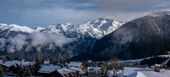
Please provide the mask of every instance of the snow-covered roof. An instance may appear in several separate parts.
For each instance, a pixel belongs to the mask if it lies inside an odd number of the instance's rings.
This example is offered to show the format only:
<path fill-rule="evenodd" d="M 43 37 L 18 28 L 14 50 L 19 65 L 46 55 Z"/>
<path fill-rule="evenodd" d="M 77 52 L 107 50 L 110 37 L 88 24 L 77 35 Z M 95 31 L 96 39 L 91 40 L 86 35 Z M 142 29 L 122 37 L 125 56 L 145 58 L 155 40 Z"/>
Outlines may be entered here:
<path fill-rule="evenodd" d="M 20 64 L 21 63 L 17 60 L 13 60 L 11 61 L 7 61 L 1 64 L 7 67 L 10 67 L 14 65 L 15 67 L 17 63 L 19 66 Z"/>
<path fill-rule="evenodd" d="M 42 73 L 44 73 L 49 74 L 57 70 L 58 69 L 62 68 L 61 67 L 56 65 L 43 65 L 39 71 L 37 72 Z"/>
<path fill-rule="evenodd" d="M 101 70 L 101 67 L 87 67 L 88 72 L 91 72 L 89 71 L 93 72 Z"/>
<path fill-rule="evenodd" d="M 72 73 L 76 73 L 78 71 L 81 73 L 79 74 L 84 74 L 85 72 L 79 68 L 73 67 L 68 67 L 70 68 L 63 67 L 65 68 L 57 69 L 57 71 L 64 77 L 64 74 Z"/>
<path fill-rule="evenodd" d="M 21 60 L 23 61 L 15 60 L 11 60 L 13 61 L 7 61 L 3 63 L 0 64 L 7 67 L 10 67 L 14 65 L 15 67 L 16 65 L 23 66 L 27 66 L 35 64 L 33 62 L 25 61 Z"/>
<path fill-rule="evenodd" d="M 86 69 L 101 69 L 101 67 L 91 67 L 91 66 Z"/>
<path fill-rule="evenodd" d="M 44 61 L 44 64 L 49 64 L 51 62 L 49 61 Z"/>
<path fill-rule="evenodd" d="M 108 70 L 107 73 L 108 77 L 113 77 L 114 73 L 112 70 Z"/>
<path fill-rule="evenodd" d="M 64 74 L 68 74 L 69 73 L 74 72 L 74 71 L 67 68 L 63 68 L 61 69 L 57 69 L 58 72 L 64 77 Z"/>
<path fill-rule="evenodd" d="M 108 70 L 107 73 L 108 77 L 113 77 L 113 75 L 115 75 L 119 76 L 123 74 L 123 71 L 121 70 L 116 71 L 110 70 Z"/>
<path fill-rule="evenodd" d="M 84 74 L 85 72 L 79 68 L 74 67 L 70 67 L 69 69 L 75 71 L 75 72 L 79 71 L 81 73 L 79 74 Z"/>
<path fill-rule="evenodd" d="M 71 62 L 67 65 L 70 67 L 78 67 L 83 63 L 81 62 Z"/>
<path fill-rule="evenodd" d="M 160 67 L 162 65 L 158 64 L 156 64 L 154 65 Z"/>
<path fill-rule="evenodd" d="M 27 66 L 32 65 L 35 63 L 31 62 L 21 62 L 22 67 L 23 66 Z"/>

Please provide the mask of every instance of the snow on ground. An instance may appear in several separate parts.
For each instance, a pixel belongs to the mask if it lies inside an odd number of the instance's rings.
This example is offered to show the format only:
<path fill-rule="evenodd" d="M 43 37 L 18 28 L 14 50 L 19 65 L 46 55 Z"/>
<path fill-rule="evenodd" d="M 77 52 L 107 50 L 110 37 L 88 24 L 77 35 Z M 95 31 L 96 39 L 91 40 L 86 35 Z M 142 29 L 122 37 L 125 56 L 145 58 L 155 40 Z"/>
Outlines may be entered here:
<path fill-rule="evenodd" d="M 159 72 L 155 72 L 153 69 L 149 68 L 144 68 L 130 67 L 125 67 L 123 71 L 123 73 L 124 71 L 123 76 L 132 77 L 170 77 L 170 70 L 162 70 Z"/>

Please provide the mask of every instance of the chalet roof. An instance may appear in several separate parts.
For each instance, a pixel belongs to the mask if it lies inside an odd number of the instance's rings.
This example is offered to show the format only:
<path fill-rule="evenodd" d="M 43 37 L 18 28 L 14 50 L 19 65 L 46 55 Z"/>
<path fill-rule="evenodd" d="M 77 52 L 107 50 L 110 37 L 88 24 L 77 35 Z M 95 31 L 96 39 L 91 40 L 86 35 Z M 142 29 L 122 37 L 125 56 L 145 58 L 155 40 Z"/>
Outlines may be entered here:
<path fill-rule="evenodd" d="M 81 62 L 70 62 L 68 65 L 68 66 L 73 67 L 78 67 L 83 63 Z"/>
<path fill-rule="evenodd" d="M 63 77 L 65 73 L 66 74 L 74 72 L 74 71 L 67 68 L 64 68 L 60 69 L 57 70 Z"/>
<path fill-rule="evenodd" d="M 62 68 L 61 67 L 57 65 L 43 65 L 38 72 L 41 73 L 49 74 L 57 70 L 58 69 Z"/>
<path fill-rule="evenodd" d="M 84 74 L 85 72 L 79 68 L 73 67 L 69 67 L 71 68 L 64 68 L 56 70 L 63 76 L 64 76 L 64 74 L 72 73 L 76 73 L 78 71 L 81 73 L 79 74 Z"/>
<path fill-rule="evenodd" d="M 10 67 L 14 65 L 15 67 L 17 64 L 20 65 L 20 61 L 16 60 L 11 60 L 13 61 L 7 61 L 1 64 L 4 65 L 6 67 Z"/>
<path fill-rule="evenodd" d="M 48 61 L 44 61 L 44 64 L 49 64 L 51 62 L 47 60 Z"/>
<path fill-rule="evenodd" d="M 35 64 L 35 62 L 33 62 L 22 60 L 21 62 L 20 60 L 21 66 L 27 66 Z"/>
<path fill-rule="evenodd" d="M 75 72 L 79 71 L 81 73 L 79 74 L 84 74 L 85 72 L 79 68 L 74 67 L 70 67 L 69 69 L 75 71 Z"/>
<path fill-rule="evenodd" d="M 96 71 L 101 69 L 101 67 L 96 67 L 91 66 L 87 67 L 88 70 L 92 70 Z"/>

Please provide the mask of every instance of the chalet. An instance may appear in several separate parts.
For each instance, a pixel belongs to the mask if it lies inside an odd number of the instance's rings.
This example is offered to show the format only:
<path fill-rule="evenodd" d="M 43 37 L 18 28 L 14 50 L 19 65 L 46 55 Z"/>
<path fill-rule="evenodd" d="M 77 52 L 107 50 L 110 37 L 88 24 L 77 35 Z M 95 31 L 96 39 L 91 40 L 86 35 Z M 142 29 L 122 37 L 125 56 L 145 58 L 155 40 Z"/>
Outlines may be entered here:
<path fill-rule="evenodd" d="M 11 66 L 17 67 L 17 65 L 20 65 L 20 61 L 16 60 L 11 60 L 13 61 L 8 61 L 1 63 L 2 66 L 6 68 L 13 67 Z"/>
<path fill-rule="evenodd" d="M 66 68 L 58 69 L 57 71 L 64 77 L 79 77 L 83 75 L 84 75 L 85 72 L 79 68 L 73 67 L 69 67 L 71 68 Z"/>
<path fill-rule="evenodd" d="M 153 66 L 151 66 L 152 69 L 153 67 L 156 72 L 161 72 L 159 71 L 163 68 L 167 69 L 169 66 L 168 67 L 169 64 L 168 63 L 170 62 L 170 58 L 166 60 L 160 64 L 156 64 Z"/>
<path fill-rule="evenodd" d="M 81 62 L 70 62 L 68 65 L 68 67 L 74 67 L 78 68 L 83 69 L 85 68 L 84 64 Z"/>
<path fill-rule="evenodd" d="M 63 68 L 61 69 L 56 70 L 60 73 L 61 76 L 62 74 L 62 77 L 72 77 L 76 74 L 73 73 L 75 72 L 67 68 Z"/>
<path fill-rule="evenodd" d="M 43 65 L 38 72 L 38 73 L 40 76 L 51 77 L 63 77 L 57 70 L 57 69 L 61 69 L 61 67 L 56 65 Z"/>
<path fill-rule="evenodd" d="M 0 62 L 1 65 L 8 68 L 12 66 L 17 67 L 17 66 L 22 67 L 29 66 L 34 64 L 34 62 L 32 62 L 21 60 L 23 61 L 15 60 L 11 60 L 13 61 Z"/>
<path fill-rule="evenodd" d="M 43 65 L 46 65 L 51 64 L 49 63 L 51 62 L 47 60 L 47 61 L 42 62 L 45 64 Z"/>
<path fill-rule="evenodd" d="M 16 68 L 25 68 L 26 66 L 30 66 L 34 64 L 33 62 L 28 62 L 27 60 L 27 62 L 23 60 L 21 61 L 17 60 L 13 60 L 11 61 L 5 61 L 7 62 L 0 61 L 0 64 L 3 69 L 3 71 L 7 71 L 13 73 L 17 72 L 18 69 Z"/>
<path fill-rule="evenodd" d="M 82 69 L 74 67 L 69 67 L 69 69 L 76 73 L 77 72 L 80 74 L 84 74 L 85 73 Z"/>
<path fill-rule="evenodd" d="M 107 76 L 110 77 L 115 77 L 119 76 L 123 74 L 123 71 L 122 70 L 118 70 L 118 71 L 113 69 L 112 70 L 108 70 L 107 72 Z"/>
<path fill-rule="evenodd" d="M 88 68 L 87 66 L 87 71 L 92 73 L 93 72 L 100 72 L 101 71 L 101 67 L 97 67 L 89 66 Z"/>

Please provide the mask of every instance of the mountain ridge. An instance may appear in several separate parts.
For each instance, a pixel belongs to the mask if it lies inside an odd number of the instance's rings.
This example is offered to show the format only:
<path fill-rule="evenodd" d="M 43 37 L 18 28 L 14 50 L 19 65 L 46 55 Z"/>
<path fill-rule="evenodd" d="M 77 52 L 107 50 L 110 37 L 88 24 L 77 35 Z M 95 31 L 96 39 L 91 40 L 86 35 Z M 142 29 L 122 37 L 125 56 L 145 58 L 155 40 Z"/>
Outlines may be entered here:
<path fill-rule="evenodd" d="M 170 38 L 169 40 L 170 30 L 170 25 L 169 27 L 170 21 L 170 16 L 168 11 L 168 13 L 160 12 L 162 13 L 157 13 L 155 17 L 155 13 L 152 15 L 150 14 L 143 17 L 138 18 L 126 23 L 113 32 L 105 36 L 101 39 L 96 42 L 92 51 L 89 55 L 92 56 L 91 59 L 97 60 L 101 59 L 106 60 L 111 58 L 116 57 L 120 59 L 136 59 L 151 56 L 165 54 L 170 50 L 170 44 L 169 46 Z"/>
<path fill-rule="evenodd" d="M 99 19 L 80 25 L 73 25 L 69 23 L 60 24 L 54 25 L 50 25 L 46 27 L 38 27 L 34 29 L 32 29 L 28 27 L 16 25 L 12 25 L 12 28 L 10 28 L 11 26 L 11 24 L 6 24 L 6 30 L 4 30 L 5 31 L 1 33 L 0 43 L 0 53 L 8 54 L 8 52 L 10 53 L 14 53 L 21 54 L 20 56 L 26 57 L 31 56 L 33 57 L 31 58 L 35 58 L 36 54 L 38 54 L 38 52 L 43 52 L 44 57 L 49 57 L 50 54 L 52 58 L 53 57 L 58 57 L 59 59 L 63 58 L 67 58 L 67 59 L 75 55 L 83 53 L 88 51 L 93 45 L 97 39 L 99 39 L 112 31 L 113 31 L 118 28 L 122 24 L 117 21 L 109 19 L 99 18 Z M 0 30 L 3 31 L 4 27 L 3 29 L 3 24 L 0 24 Z M 54 56 L 54 54 L 58 55 L 59 56 Z M 8 36 L 6 39 L 5 36 Z"/>

